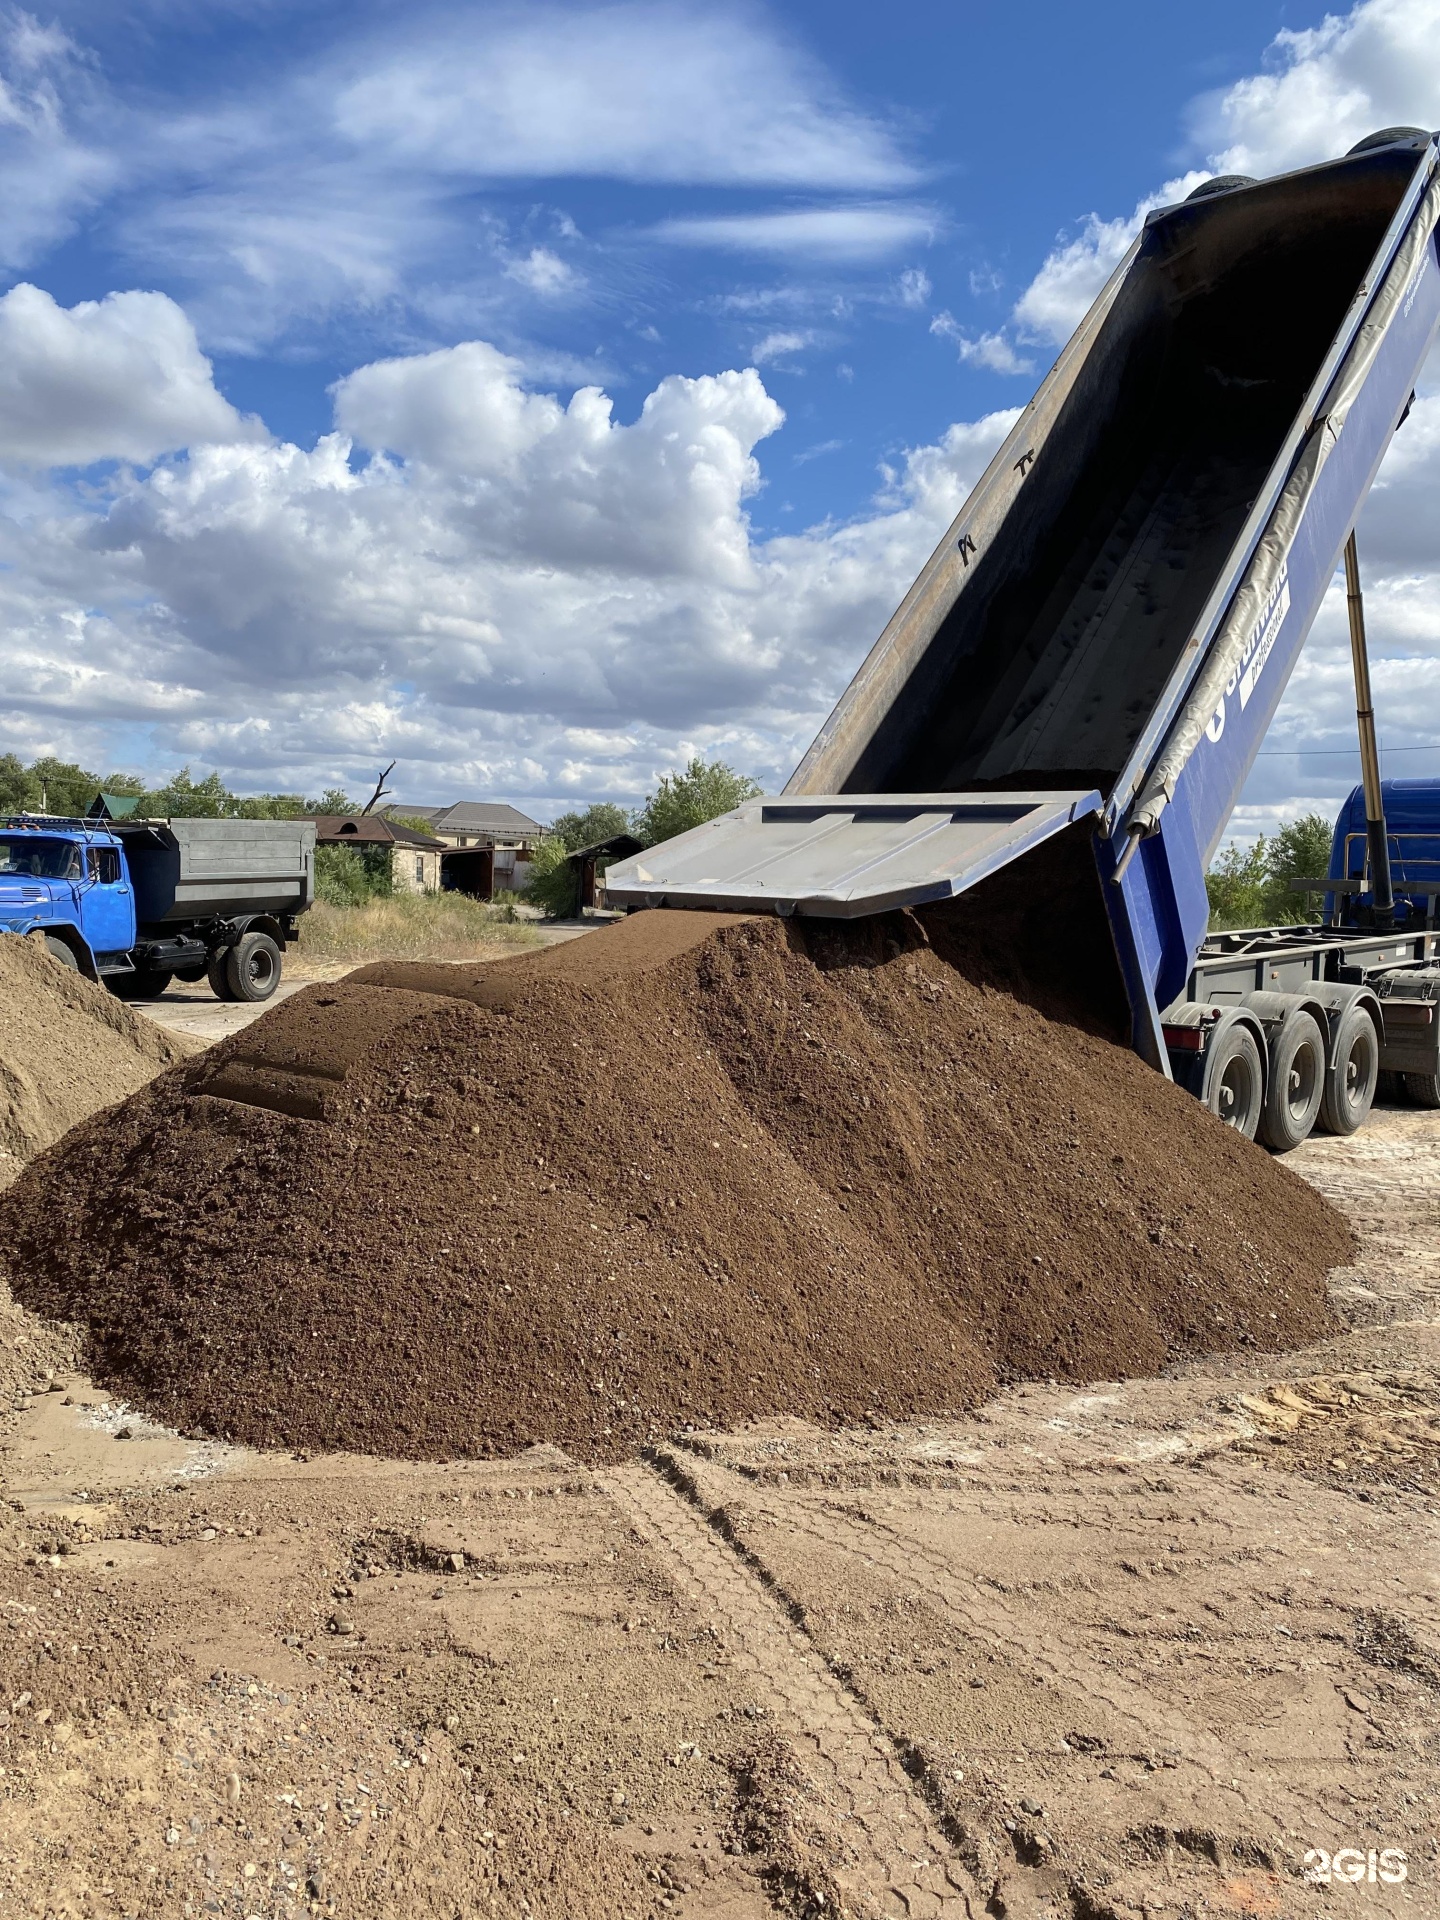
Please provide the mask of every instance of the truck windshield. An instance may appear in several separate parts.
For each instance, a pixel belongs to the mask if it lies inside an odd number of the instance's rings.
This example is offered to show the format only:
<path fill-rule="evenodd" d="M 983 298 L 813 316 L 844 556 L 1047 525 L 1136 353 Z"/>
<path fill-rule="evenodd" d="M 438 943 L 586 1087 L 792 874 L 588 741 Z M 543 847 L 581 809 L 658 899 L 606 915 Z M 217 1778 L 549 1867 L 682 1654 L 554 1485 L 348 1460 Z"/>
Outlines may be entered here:
<path fill-rule="evenodd" d="M 30 834 L 16 835 L 0 835 L 0 875 L 15 874 L 38 878 L 73 880 L 83 880 L 84 870 L 81 848 L 73 841 Z"/>

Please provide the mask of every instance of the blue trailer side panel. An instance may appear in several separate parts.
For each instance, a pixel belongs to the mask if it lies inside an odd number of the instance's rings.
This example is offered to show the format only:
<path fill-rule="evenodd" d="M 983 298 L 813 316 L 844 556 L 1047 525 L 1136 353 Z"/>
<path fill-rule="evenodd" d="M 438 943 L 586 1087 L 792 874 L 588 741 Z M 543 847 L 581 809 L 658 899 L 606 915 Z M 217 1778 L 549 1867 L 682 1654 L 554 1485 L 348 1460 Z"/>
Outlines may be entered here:
<path fill-rule="evenodd" d="M 1237 801 L 1315 615 L 1334 577 L 1340 554 L 1412 390 L 1440 319 L 1440 258 L 1431 235 L 1367 378 L 1357 393 L 1293 535 L 1279 579 L 1255 622 L 1242 663 L 1232 676 L 1204 735 L 1182 770 L 1157 834 L 1141 844 L 1143 885 L 1154 898 L 1140 917 L 1160 943 L 1147 963 L 1154 1002 L 1161 1010 L 1184 993 L 1191 966 L 1209 925 L 1204 873 Z"/>

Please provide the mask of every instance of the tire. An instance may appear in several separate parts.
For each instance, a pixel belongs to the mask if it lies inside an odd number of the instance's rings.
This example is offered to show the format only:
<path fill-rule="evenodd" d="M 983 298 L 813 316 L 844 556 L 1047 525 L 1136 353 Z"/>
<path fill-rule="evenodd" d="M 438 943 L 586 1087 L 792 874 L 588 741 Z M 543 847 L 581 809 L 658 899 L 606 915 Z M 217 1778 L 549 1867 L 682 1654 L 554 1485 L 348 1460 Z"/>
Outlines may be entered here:
<path fill-rule="evenodd" d="M 1205 1079 L 1205 1105 L 1225 1124 L 1249 1139 L 1254 1139 L 1260 1122 L 1264 1101 L 1264 1075 L 1259 1046 L 1250 1028 L 1237 1022 L 1226 1030 L 1210 1054 Z"/>
<path fill-rule="evenodd" d="M 1440 1110 L 1440 1074 L 1421 1074 L 1405 1073 L 1402 1077 L 1406 1096 L 1413 1105 L 1430 1110 Z"/>
<path fill-rule="evenodd" d="M 57 962 L 70 970 L 79 971 L 79 962 L 72 948 L 65 942 L 56 936 L 47 934 L 43 936 L 44 950 Z"/>
<path fill-rule="evenodd" d="M 272 995 L 280 981 L 282 961 L 280 948 L 267 934 L 251 931 L 243 935 L 226 956 L 226 977 L 232 1000 L 255 1003 L 265 1001 Z"/>
<path fill-rule="evenodd" d="M 233 1001 L 235 997 L 230 988 L 228 974 L 229 949 L 212 954 L 205 969 L 205 976 L 217 1000 L 225 1002 Z"/>
<path fill-rule="evenodd" d="M 128 1001 L 158 998 L 168 987 L 173 976 L 169 970 L 138 968 L 127 974 L 107 976 L 106 984 L 115 996 Z"/>
<path fill-rule="evenodd" d="M 1424 129 L 1407 126 L 1398 126 L 1379 130 L 1367 136 L 1352 147 L 1346 157 L 1351 157 L 1408 139 L 1429 138 Z"/>
<path fill-rule="evenodd" d="M 1405 1077 L 1402 1073 L 1382 1069 L 1377 1078 L 1375 1105 L 1396 1105 L 1403 1104 L 1406 1098 Z"/>
<path fill-rule="evenodd" d="M 1378 1078 L 1380 1045 L 1375 1025 L 1363 1007 L 1352 1005 L 1342 1017 L 1333 1050 L 1333 1058 L 1326 1074 L 1319 1124 L 1324 1131 L 1342 1136 L 1354 1133 L 1364 1123 L 1372 1107 Z"/>
<path fill-rule="evenodd" d="M 1298 1011 L 1283 1021 L 1270 1047 L 1270 1070 L 1258 1131 L 1259 1139 L 1276 1154 L 1291 1151 L 1309 1137 L 1318 1116 L 1324 1093 L 1326 1073 L 1326 1046 L 1320 1027 L 1311 1014 Z"/>
<path fill-rule="evenodd" d="M 1239 188 L 1257 185 L 1255 177 L 1235 175 L 1216 176 L 1203 183 L 1186 196 L 1186 203 L 1209 197 Z"/>

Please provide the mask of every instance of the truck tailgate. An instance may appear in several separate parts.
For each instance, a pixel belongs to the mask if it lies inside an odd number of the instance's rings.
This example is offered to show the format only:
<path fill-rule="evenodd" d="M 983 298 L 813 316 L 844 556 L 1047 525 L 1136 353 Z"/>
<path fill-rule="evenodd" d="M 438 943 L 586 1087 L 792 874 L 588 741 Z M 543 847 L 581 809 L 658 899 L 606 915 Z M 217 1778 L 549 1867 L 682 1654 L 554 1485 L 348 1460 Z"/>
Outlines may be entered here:
<path fill-rule="evenodd" d="M 678 838 L 611 865 L 604 879 L 608 901 L 625 906 L 698 905 L 730 911 L 764 911 L 844 918 L 923 904 L 953 897 L 1079 818 L 1100 810 L 1101 796 L 1094 791 L 811 796 L 792 795 L 750 802 Z"/>

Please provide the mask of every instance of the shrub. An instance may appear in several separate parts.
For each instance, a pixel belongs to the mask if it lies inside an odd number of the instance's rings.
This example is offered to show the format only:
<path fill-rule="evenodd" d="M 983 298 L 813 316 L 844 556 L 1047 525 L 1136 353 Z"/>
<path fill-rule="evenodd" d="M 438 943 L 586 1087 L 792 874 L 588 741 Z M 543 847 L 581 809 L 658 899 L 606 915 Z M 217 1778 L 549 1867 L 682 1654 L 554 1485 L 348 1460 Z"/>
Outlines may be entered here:
<path fill-rule="evenodd" d="M 531 869 L 524 896 L 528 902 L 539 907 L 551 918 L 571 917 L 575 912 L 577 903 L 577 876 L 568 862 L 568 851 L 565 841 L 559 836 L 542 841 L 533 851 Z"/>

